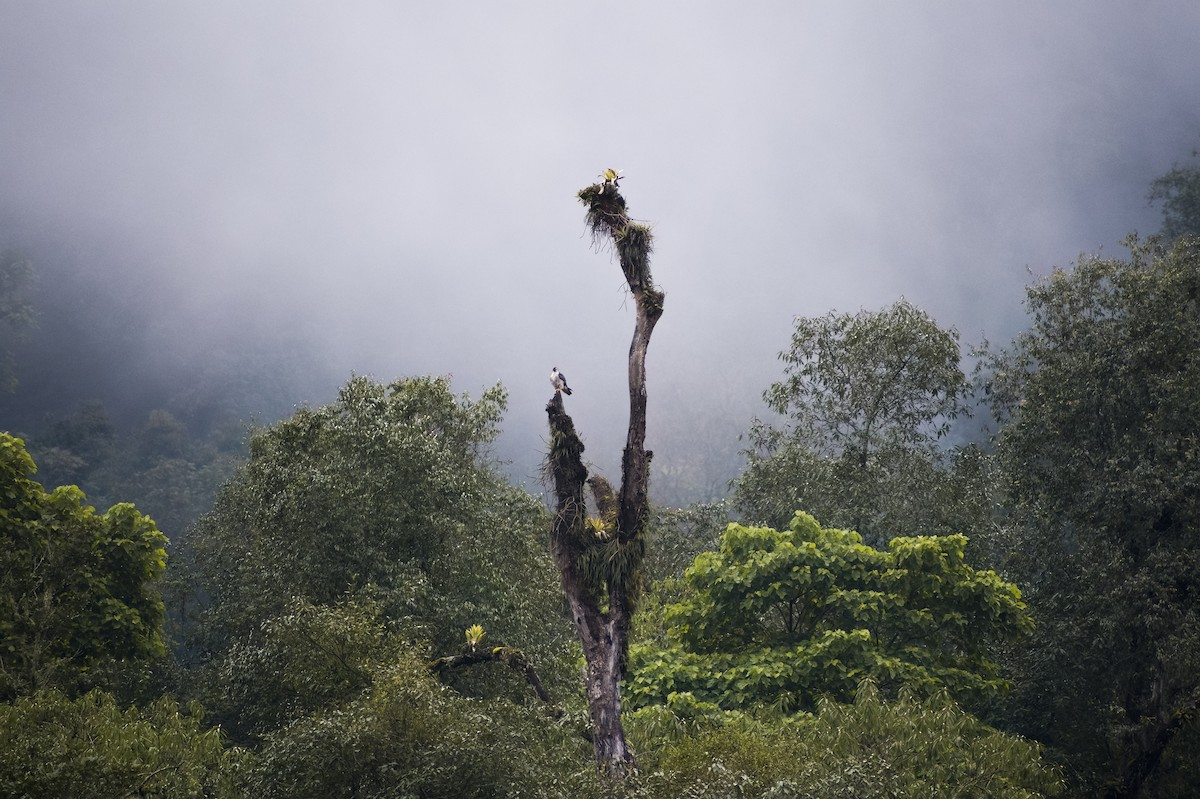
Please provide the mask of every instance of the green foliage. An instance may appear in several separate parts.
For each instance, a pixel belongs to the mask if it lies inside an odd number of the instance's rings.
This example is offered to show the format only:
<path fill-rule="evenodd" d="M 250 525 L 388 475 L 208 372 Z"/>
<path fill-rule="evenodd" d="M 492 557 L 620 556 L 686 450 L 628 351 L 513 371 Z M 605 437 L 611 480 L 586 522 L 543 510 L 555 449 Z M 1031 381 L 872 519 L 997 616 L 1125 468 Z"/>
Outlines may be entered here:
<path fill-rule="evenodd" d="M 599 795 L 588 742 L 533 710 L 501 700 L 483 701 L 466 698 L 444 688 L 430 676 L 422 661 L 411 652 L 398 652 L 391 662 L 374 672 L 369 690 L 348 702 L 295 721 L 269 734 L 246 781 L 248 796 L 295 799 L 352 796 L 379 799 L 421 796 L 468 797 L 515 796 L 550 797 Z"/>
<path fill-rule="evenodd" d="M 48 493 L 30 478 L 36 469 L 21 440 L 0 432 L 0 602 L 0 695 L 7 698 L 50 686 L 70 690 L 87 681 L 88 671 L 109 660 L 146 659 L 162 654 L 163 605 L 158 591 L 166 561 L 165 538 L 150 519 L 127 504 L 114 505 L 106 514 L 97 514 L 77 487 L 65 486 Z"/>
<path fill-rule="evenodd" d="M 100 504 L 118 497 L 132 501 L 155 518 L 160 527 L 171 535 L 173 556 L 179 553 L 187 528 L 211 507 L 216 490 L 232 473 L 240 454 L 240 441 L 220 429 L 206 436 L 194 436 L 180 420 L 165 410 L 152 410 L 140 427 L 119 435 L 101 402 L 84 403 L 74 413 L 55 420 L 31 442 L 30 449 L 37 454 L 45 485 L 79 484 Z"/>
<path fill-rule="evenodd" d="M 239 721 L 262 732 L 256 739 L 255 757 L 240 770 L 238 784 L 245 796 L 298 798 L 340 796 L 375 797 L 444 796 L 592 796 L 598 787 L 588 745 L 573 723 L 559 723 L 540 706 L 526 706 L 503 697 L 482 700 L 467 697 L 436 680 L 422 650 L 382 615 L 380 603 L 368 596 L 325 606 L 294 598 L 281 614 L 263 623 L 258 639 L 239 642 L 222 662 L 223 678 L 217 686 L 228 695 L 208 698 L 220 710 L 223 700 L 240 708 Z M 520 688 L 513 694 L 526 695 L 523 676 L 497 662 L 496 676 Z"/>
<path fill-rule="evenodd" d="M 1049 279 L 1029 289 L 1028 302 L 1033 324 L 995 364 L 991 386 L 994 407 L 1011 421 L 1001 433 L 1000 444 L 1013 494 L 1019 502 L 1065 518 L 1090 535 L 1099 535 L 1136 553 L 1146 552 L 1169 531 L 1186 531 L 1200 515 L 1200 495 L 1193 490 L 1200 482 L 1200 439 L 1194 423 L 1200 408 L 1200 240 L 1184 238 L 1168 249 L 1159 243 L 1130 240 L 1131 260 L 1083 258 L 1072 272 L 1057 270 Z"/>
<path fill-rule="evenodd" d="M 0 341 L 7 342 L 20 335 L 34 324 L 34 308 L 26 296 L 33 279 L 33 271 L 30 262 L 11 250 L 2 250 L 0 254 L 0 328 L 7 328 L 8 333 Z M 12 353 L 6 343 L 0 345 L 0 393 L 12 393 L 16 387 L 17 381 Z"/>
<path fill-rule="evenodd" d="M 256 637 L 236 640 L 223 655 L 203 697 L 205 706 L 221 717 L 235 719 L 238 724 L 229 726 L 233 735 L 249 730 L 273 729 L 289 721 L 351 699 L 370 686 L 372 671 L 396 655 L 401 639 L 390 634 L 377 601 L 368 596 L 320 606 L 298 597 L 289 601 L 278 615 L 264 620 Z"/>
<path fill-rule="evenodd" d="M 961 530 L 963 504 L 971 518 L 987 504 L 979 485 L 966 478 L 959 479 L 936 443 L 949 430 L 949 422 L 961 413 L 968 384 L 960 366 L 957 333 L 941 329 L 928 315 L 903 300 L 880 311 L 796 319 L 791 349 L 779 354 L 785 365 L 784 379 L 763 393 L 768 405 L 787 420 L 781 429 L 757 419 L 750 432 L 749 465 L 744 475 L 734 482 L 736 503 L 752 520 L 779 527 L 787 524 L 795 508 L 808 509 L 835 525 L 859 531 L 873 544 L 882 544 L 887 533 Z"/>
<path fill-rule="evenodd" d="M 31 442 L 30 451 L 35 453 L 44 485 L 79 484 L 96 505 L 105 506 L 118 499 L 130 501 L 155 520 L 159 528 L 170 536 L 168 568 L 161 587 L 169 613 L 165 629 L 177 656 L 186 661 L 196 654 L 182 645 L 194 625 L 197 606 L 195 586 L 190 578 L 194 559 L 188 533 L 193 522 L 212 507 L 214 496 L 223 482 L 231 476 L 242 455 L 242 425 L 217 425 L 205 435 L 194 435 L 177 417 L 162 409 L 151 411 L 140 427 L 118 433 L 102 403 L 84 403 L 72 413 L 50 422 Z"/>
<path fill-rule="evenodd" d="M 0 795 L 15 797 L 44 797 L 58 799 L 123 799 L 131 796 L 166 799 L 241 796 L 233 787 L 239 768 L 246 761 L 244 752 L 225 749 L 219 729 L 203 730 L 201 712 L 195 704 L 183 709 L 165 697 L 145 709 L 120 709 L 111 695 L 95 690 L 73 701 L 52 690 L 18 698 L 13 704 L 0 704 Z"/>
<path fill-rule="evenodd" d="M 1163 223 L 1160 233 L 1169 240 L 1185 235 L 1200 235 L 1200 167 L 1194 164 L 1186 166 L 1177 165 L 1165 174 L 1153 181 L 1147 199 L 1152 203 L 1161 202 Z M 1193 151 L 1193 157 L 1199 154 Z"/>
<path fill-rule="evenodd" d="M 409 637 L 428 640 L 437 653 L 459 649 L 464 628 L 477 623 L 486 628 L 492 641 L 520 646 L 544 676 L 555 677 L 555 665 L 570 658 L 569 638 L 555 621 L 561 613 L 554 568 L 545 549 L 546 513 L 535 499 L 505 485 L 486 460 L 486 445 L 494 437 L 505 402 L 502 388 L 490 389 L 476 402 L 450 394 L 448 379 L 414 378 L 384 386 L 356 377 L 342 389 L 335 404 L 303 411 L 252 438 L 250 459 L 223 490 L 213 511 L 201 520 L 193 533 L 202 588 L 212 598 L 202 620 L 206 647 L 215 654 L 213 690 L 218 696 L 239 685 L 282 680 L 274 671 L 286 662 L 270 654 L 265 628 L 294 613 L 297 598 L 314 606 L 334 606 L 350 595 L 376 602 L 385 620 Z M 224 718 L 241 732 L 264 732 L 293 712 L 254 690 L 245 690 L 240 722 Z M 297 713 L 321 704 L 315 701 L 295 706 Z"/>
<path fill-rule="evenodd" d="M 116 447 L 116 433 L 103 403 L 90 402 L 82 404 L 73 414 L 56 420 L 32 442 L 42 464 L 43 482 L 48 486 L 82 484 L 113 455 Z"/>
<path fill-rule="evenodd" d="M 668 703 L 672 694 L 689 692 L 698 700 L 730 708 L 773 706 L 787 711 L 813 707 L 820 694 L 849 698 L 861 680 L 869 676 L 890 691 L 904 684 L 927 691 L 945 687 L 961 698 L 979 701 L 992 697 L 1005 686 L 987 652 L 996 641 L 1014 640 L 1032 627 L 1017 588 L 989 571 L 978 571 L 965 564 L 963 536 L 895 538 L 886 552 L 865 546 L 857 533 L 820 527 L 812 517 L 798 512 L 786 531 L 729 524 L 718 551 L 701 554 L 685 575 L 689 590 L 682 601 L 666 610 L 668 649 L 642 644 L 633 651 L 627 694 L 635 704 Z"/>
<path fill-rule="evenodd" d="M 729 507 L 723 502 L 693 504 L 685 508 L 653 507 L 646 534 L 647 541 L 645 567 L 647 580 L 652 583 L 670 577 L 681 577 L 686 569 L 700 553 L 717 547 L 722 533 L 729 522 Z"/>
<path fill-rule="evenodd" d="M 643 752 L 643 776 L 634 795 L 672 797 L 820 797 L 824 799 L 919 798 L 982 796 L 1009 799 L 1031 799 L 1061 794 L 1061 778 L 1043 763 L 1038 745 L 987 727 L 959 708 L 944 692 L 925 699 L 904 691 L 895 701 L 885 702 L 871 682 L 866 682 L 850 705 L 821 699 L 815 715 L 802 714 L 785 720 L 755 718 L 740 714 L 717 714 L 679 702 L 677 712 L 660 707 L 640 709 L 628 723 L 632 740 Z M 647 729 L 655 732 L 654 743 L 642 737 Z M 662 733 L 674 725 L 674 735 Z"/>
<path fill-rule="evenodd" d="M 881 311 L 795 319 L 791 350 L 779 355 L 785 366 L 785 380 L 772 386 L 763 396 L 773 410 L 788 417 L 797 432 L 821 455 L 847 453 L 859 459 L 886 445 L 925 445 L 948 429 L 947 421 L 960 411 L 959 400 L 967 385 L 960 369 L 957 333 L 940 329 L 929 316 L 903 299 Z"/>
<path fill-rule="evenodd" d="M 999 437 L 999 456 L 1025 534 L 1010 559 L 1031 587 L 1031 604 L 1039 608 L 1039 629 L 1031 647 L 1013 654 L 1023 673 L 1012 711 L 1021 728 L 1065 751 L 1089 781 L 1110 781 L 1122 791 L 1136 794 L 1145 779 L 1162 778 L 1160 764 L 1196 762 L 1195 751 L 1173 754 L 1173 741 L 1193 720 L 1200 700 L 1200 438 L 1195 424 L 1200 412 L 1200 239 L 1184 236 L 1169 244 L 1131 239 L 1129 260 L 1085 257 L 1070 271 L 1058 271 L 1027 291 L 1032 326 L 991 361 L 991 396 L 996 412 L 1007 421 Z"/>

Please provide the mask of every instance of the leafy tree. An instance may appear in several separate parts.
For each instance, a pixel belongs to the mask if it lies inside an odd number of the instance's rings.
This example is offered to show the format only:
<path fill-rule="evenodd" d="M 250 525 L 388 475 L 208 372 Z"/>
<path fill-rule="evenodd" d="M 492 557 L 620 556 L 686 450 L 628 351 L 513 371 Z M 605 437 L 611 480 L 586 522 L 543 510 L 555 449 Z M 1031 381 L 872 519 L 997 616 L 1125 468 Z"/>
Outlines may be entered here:
<path fill-rule="evenodd" d="M 173 701 L 164 697 L 143 710 L 132 708 L 122 710 L 111 695 L 97 689 L 73 701 L 56 691 L 41 691 L 0 706 L 0 795 L 16 797 L 54 797 L 58 799 L 122 799 L 135 796 L 150 799 L 180 799 L 242 796 L 235 784 L 239 768 L 247 759 L 243 751 L 225 748 L 219 729 L 202 729 L 202 714 L 196 704 L 182 709 Z"/>
<path fill-rule="evenodd" d="M 887 703 L 870 681 L 863 684 L 852 703 L 842 704 L 827 698 L 820 700 L 815 715 L 801 714 L 780 721 L 737 714 L 676 713 L 662 706 L 640 709 L 631 722 L 631 738 L 649 753 L 639 796 L 738 797 L 824 797 L 830 799 L 881 799 L 895 797 L 1028 799 L 1060 795 L 1062 778 L 1043 762 L 1038 744 L 987 727 L 957 706 L 943 691 L 925 699 L 904 690 L 896 700 Z M 650 740 L 642 737 L 646 730 L 656 733 Z"/>
<path fill-rule="evenodd" d="M 1129 239 L 1129 259 L 1082 257 L 1072 271 L 1056 270 L 1048 279 L 1027 289 L 1031 327 L 991 363 L 991 399 L 1004 424 L 997 444 L 1009 491 L 1028 532 L 1013 560 L 1030 585 L 1032 605 L 1041 608 L 1035 645 L 1021 659 L 1025 672 L 1015 703 L 1022 728 L 1066 752 L 1112 796 L 1148 796 L 1165 763 L 1198 762 L 1194 751 L 1181 757 L 1171 751 L 1180 733 L 1194 727 L 1200 697 L 1200 434 L 1200 239 L 1184 236 L 1170 243 Z"/>
<path fill-rule="evenodd" d="M 645 447 L 647 399 L 645 362 L 651 335 L 663 311 L 664 293 L 655 286 L 650 270 L 652 234 L 648 225 L 632 222 L 618 187 L 619 174 L 609 169 L 603 183 L 587 186 L 577 196 L 587 208 L 586 220 L 596 246 L 611 246 L 617 255 L 628 288 L 636 303 L 636 321 L 628 358 L 630 413 L 622 459 L 622 481 L 618 491 L 603 477 L 590 477 L 582 461 L 583 445 L 567 412 L 558 385 L 546 408 L 551 436 L 547 472 L 554 486 L 557 511 L 551 527 L 551 544 L 565 595 L 586 662 L 585 681 L 596 761 L 609 779 L 622 782 L 635 767 L 635 756 L 626 743 L 621 721 L 621 689 L 633 616 L 642 593 L 646 527 L 650 516 L 648 489 L 651 454 Z M 585 482 L 591 489 L 598 515 L 588 519 L 584 497 Z"/>
<path fill-rule="evenodd" d="M 152 409 L 141 426 L 128 433 L 119 434 L 102 402 L 84 403 L 72 414 L 54 420 L 32 440 L 30 450 L 36 454 L 46 485 L 78 484 L 99 504 L 120 497 L 134 502 L 157 520 L 159 526 L 170 534 L 176 553 L 187 528 L 211 507 L 216 491 L 229 476 L 242 453 L 239 440 L 220 428 L 206 435 L 194 435 L 179 419 L 164 409 Z"/>
<path fill-rule="evenodd" d="M 150 412 L 141 426 L 127 435 L 113 436 L 109 453 L 98 468 L 91 472 L 86 482 L 99 496 L 120 496 L 129 498 L 155 518 L 161 529 L 168 532 L 173 545 L 171 552 L 173 559 L 186 549 L 186 534 L 191 525 L 211 508 L 218 489 L 232 475 L 242 453 L 236 448 L 214 442 L 214 435 L 194 436 L 183 423 L 166 410 L 157 409 Z"/>
<path fill-rule="evenodd" d="M 400 637 L 390 634 L 379 603 L 369 596 L 347 599 L 328 605 L 318 605 L 302 598 L 291 599 L 280 614 L 264 621 L 259 636 L 234 642 L 221 661 L 222 678 L 213 688 L 218 694 L 202 697 L 206 706 L 236 713 L 240 723 L 250 729 L 271 730 L 299 718 L 348 701 L 370 686 L 373 667 L 397 657 Z"/>
<path fill-rule="evenodd" d="M 405 634 L 404 625 L 393 623 L 384 616 L 381 604 L 369 594 L 328 605 L 317 605 L 303 599 L 293 599 L 282 614 L 264 622 L 258 639 L 236 643 L 223 662 L 228 678 L 221 683 L 222 696 L 205 698 L 212 706 L 232 705 L 240 709 L 239 719 L 256 729 L 275 729 L 291 721 L 341 706 L 370 689 L 379 673 L 415 653 L 415 645 Z M 507 682 L 513 689 L 502 696 L 519 700 L 528 693 L 521 686 L 530 683 L 543 703 L 551 701 L 531 664 L 519 650 L 492 642 L 480 647 L 478 639 L 486 634 L 481 625 L 474 625 L 466 631 L 478 635 L 458 654 L 424 662 L 427 671 L 447 682 L 452 672 L 474 666 L 491 672 L 495 683 Z M 487 668 L 492 664 L 507 667 L 507 671 Z M 555 706 L 551 715 L 565 712 Z"/>
<path fill-rule="evenodd" d="M 236 642 L 221 664 L 228 677 L 217 687 L 226 694 L 212 700 L 241 706 L 241 722 L 261 732 L 253 760 L 243 768 L 240 783 L 247 796 L 300 798 L 338 796 L 390 797 L 427 796 L 589 796 L 596 785 L 593 769 L 588 768 L 588 742 L 575 730 L 580 724 L 504 696 L 477 699 L 449 689 L 435 678 L 448 657 L 429 662 L 421 645 L 410 640 L 405 624 L 386 617 L 380 599 L 368 593 L 323 606 L 298 597 L 288 602 L 282 613 L 264 621 L 257 637 Z M 495 676 L 519 687 L 525 681 L 518 675 L 506 673 Z"/>
<path fill-rule="evenodd" d="M 1148 197 L 1151 203 L 1161 202 L 1163 222 L 1160 234 L 1169 239 L 1173 239 L 1183 235 L 1200 235 L 1200 166 L 1194 165 L 1183 166 L 1175 165 L 1172 169 L 1152 182 Z M 1194 151 L 1193 156 L 1200 154 Z"/>
<path fill-rule="evenodd" d="M 192 524 L 212 507 L 217 490 L 231 476 L 242 455 L 241 440 L 245 426 L 236 424 L 237 434 L 220 425 L 206 435 L 194 435 L 177 417 L 162 408 L 151 411 L 141 426 L 128 432 L 119 433 L 101 402 L 84 403 L 71 414 L 52 420 L 29 444 L 39 464 L 39 474 L 47 485 L 79 484 L 94 504 L 104 507 L 119 499 L 135 503 L 142 512 L 153 517 L 158 527 L 170 537 L 168 570 L 161 585 L 168 611 L 166 632 L 176 656 L 186 660 L 195 654 L 182 645 L 190 633 L 197 602 L 194 580 L 189 579 L 194 560 L 188 532 Z"/>
<path fill-rule="evenodd" d="M 30 262 L 11 250 L 2 250 L 0 254 L 0 328 L 7 328 L 11 335 L 20 335 L 34 323 L 34 309 L 26 294 L 33 280 L 33 271 Z M 0 344 L 0 393 L 12 393 L 17 385 L 13 356 L 7 344 Z"/>
<path fill-rule="evenodd" d="M 59 487 L 49 494 L 31 478 L 36 468 L 20 439 L 0 432 L 0 624 L 0 696 L 8 698 L 46 687 L 74 688 L 98 665 L 113 659 L 150 659 L 162 653 L 163 606 L 158 585 L 165 567 L 165 539 L 152 521 L 128 504 L 115 505 L 102 515 L 86 504 L 84 494 L 74 486 Z"/>
<path fill-rule="evenodd" d="M 92 474 L 112 457 L 117 447 L 116 431 L 103 403 L 93 401 L 81 404 L 72 414 L 54 420 L 47 429 L 34 439 L 32 448 L 37 454 L 42 467 L 45 484 L 51 487 L 70 484 L 86 485 L 94 492 L 95 486 L 88 485 Z"/>
<path fill-rule="evenodd" d="M 693 504 L 684 508 L 669 508 L 654 506 L 646 532 L 647 546 L 644 565 L 645 577 L 649 585 L 667 578 L 680 577 L 700 553 L 716 548 L 729 521 L 729 507 L 723 502 Z"/>
<path fill-rule="evenodd" d="M 350 595 L 378 602 L 386 619 L 441 653 L 458 645 L 464 629 L 478 622 L 499 642 L 515 642 L 540 666 L 567 677 L 570 641 L 552 623 L 562 612 L 554 587 L 553 568 L 544 549 L 545 510 L 531 496 L 506 486 L 485 457 L 505 404 L 501 387 L 489 390 L 477 401 L 454 397 L 445 378 L 413 378 L 382 385 L 355 377 L 340 392 L 336 402 L 314 410 L 305 409 L 250 439 L 250 457 L 222 491 L 212 512 L 199 521 L 192 535 L 202 590 L 212 599 L 201 620 L 202 644 L 211 654 L 215 695 L 265 677 L 257 673 L 265 662 L 285 669 L 284 661 L 263 651 L 265 628 L 292 614 L 295 600 L 332 607 Z M 248 693 L 242 707 L 227 708 L 225 720 L 237 734 L 260 733 L 282 721 L 270 696 Z"/>
<path fill-rule="evenodd" d="M 267 735 L 245 782 L 248 796 L 295 799 L 347 796 L 398 799 L 417 796 L 464 797 L 522 796 L 555 798 L 572 795 L 581 799 L 600 795 L 595 769 L 588 768 L 588 742 L 535 710 L 500 698 L 482 702 L 445 689 L 431 675 L 422 658 L 410 648 L 400 648 L 387 663 L 377 663 L 369 670 L 369 687 L 346 701 L 297 719 Z"/>
<path fill-rule="evenodd" d="M 628 694 L 636 704 L 668 703 L 672 694 L 685 693 L 727 709 L 770 705 L 788 711 L 813 707 L 820 694 L 848 700 L 861 680 L 869 676 L 890 692 L 905 684 L 926 691 L 944 687 L 959 697 L 975 701 L 990 698 L 1005 686 L 988 654 L 990 645 L 1026 634 L 1032 625 L 1017 589 L 990 571 L 977 571 L 964 562 L 964 536 L 895 538 L 885 553 L 864 545 L 858 533 L 820 527 L 812 517 L 799 511 L 786 531 L 729 524 L 718 551 L 701 554 L 685 575 L 690 592 L 666 612 L 669 646 L 665 651 L 646 645 L 633 652 Z"/>
<path fill-rule="evenodd" d="M 131 456 L 137 466 L 147 467 L 163 460 L 180 459 L 187 457 L 192 445 L 191 436 L 185 425 L 168 412 L 161 409 L 151 411 L 135 438 L 132 448 Z"/>
<path fill-rule="evenodd" d="M 791 348 L 779 355 L 785 364 L 784 379 L 772 385 L 763 395 L 770 408 L 787 419 L 782 428 L 757 419 L 749 434 L 748 469 L 734 484 L 736 504 L 754 521 L 778 527 L 787 525 L 795 508 L 805 508 L 837 526 L 858 530 L 870 543 L 883 544 L 883 535 L 895 531 L 949 531 L 961 528 L 953 507 L 977 488 L 968 482 L 955 481 L 949 464 L 938 448 L 938 441 L 949 429 L 949 421 L 963 412 L 968 383 L 961 369 L 957 333 L 941 329 L 928 315 L 903 300 L 880 311 L 796 319 Z"/>

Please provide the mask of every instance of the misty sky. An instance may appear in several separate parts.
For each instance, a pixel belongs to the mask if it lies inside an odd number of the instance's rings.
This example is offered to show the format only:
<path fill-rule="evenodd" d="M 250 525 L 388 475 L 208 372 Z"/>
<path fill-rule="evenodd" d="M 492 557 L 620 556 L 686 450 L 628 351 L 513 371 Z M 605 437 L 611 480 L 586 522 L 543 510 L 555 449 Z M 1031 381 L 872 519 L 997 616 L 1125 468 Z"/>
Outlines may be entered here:
<path fill-rule="evenodd" d="M 1149 182 L 1200 147 L 1200 2 L 1145 2 L 467 3 L 357 2 L 0 2 L 0 242 L 29 251 L 44 279 L 76 281 L 137 305 L 127 332 L 167 358 L 203 370 L 207 352 L 283 339 L 337 376 L 452 373 L 456 389 L 474 394 L 500 380 L 512 393 L 503 451 L 528 473 L 541 451 L 550 366 L 562 367 L 576 392 L 568 404 L 596 462 L 609 467 L 618 460 L 626 405 L 625 360 L 634 315 L 614 262 L 591 249 L 575 194 L 607 166 L 622 168 L 631 214 L 655 224 L 654 274 L 668 301 L 650 351 L 650 445 L 666 469 L 672 446 L 706 433 L 732 447 L 773 379 L 795 315 L 877 308 L 903 295 L 971 342 L 1008 339 L 1023 323 L 1023 285 L 1086 251 L 1119 252 L 1125 233 L 1155 230 L 1159 217 L 1144 201 Z"/>

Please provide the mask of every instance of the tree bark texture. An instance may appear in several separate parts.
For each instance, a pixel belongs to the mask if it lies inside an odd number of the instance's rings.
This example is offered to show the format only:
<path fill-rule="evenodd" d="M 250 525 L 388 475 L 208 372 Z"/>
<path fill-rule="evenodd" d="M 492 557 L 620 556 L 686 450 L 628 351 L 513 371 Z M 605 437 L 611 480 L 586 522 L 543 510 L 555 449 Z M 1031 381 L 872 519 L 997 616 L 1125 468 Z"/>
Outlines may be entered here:
<path fill-rule="evenodd" d="M 622 483 L 618 493 L 601 477 L 589 478 L 581 457 L 584 447 L 563 404 L 563 394 L 556 392 L 546 407 L 551 437 L 549 463 L 557 503 L 551 539 L 564 590 L 586 661 L 585 682 L 597 764 L 610 779 L 621 781 L 636 768 L 634 756 L 626 742 L 621 721 L 621 684 L 626 660 L 630 623 L 641 589 L 645 523 L 648 515 L 648 483 L 650 454 L 645 449 L 647 396 L 645 361 L 651 335 L 663 309 L 664 294 L 654 286 L 649 269 L 651 235 L 648 226 L 630 221 L 616 185 L 597 184 L 583 189 L 578 196 L 587 208 L 587 223 L 598 245 L 615 249 L 629 289 L 635 300 L 637 315 L 628 364 L 630 414 L 622 465 Z M 584 484 L 590 485 L 600 517 L 589 523 L 584 495 Z"/>

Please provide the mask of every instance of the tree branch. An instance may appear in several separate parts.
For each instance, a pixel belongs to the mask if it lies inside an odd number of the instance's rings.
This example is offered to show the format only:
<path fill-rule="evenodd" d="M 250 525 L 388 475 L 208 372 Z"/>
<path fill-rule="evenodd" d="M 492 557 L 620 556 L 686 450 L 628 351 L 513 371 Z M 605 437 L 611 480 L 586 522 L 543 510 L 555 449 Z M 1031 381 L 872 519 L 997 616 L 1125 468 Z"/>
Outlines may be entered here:
<path fill-rule="evenodd" d="M 439 678 L 447 672 L 486 662 L 500 662 L 522 674 L 540 700 L 548 704 L 551 700 L 532 666 L 519 650 L 509 647 L 496 647 L 467 651 L 461 654 L 439 658 L 427 664 L 430 671 Z"/>

